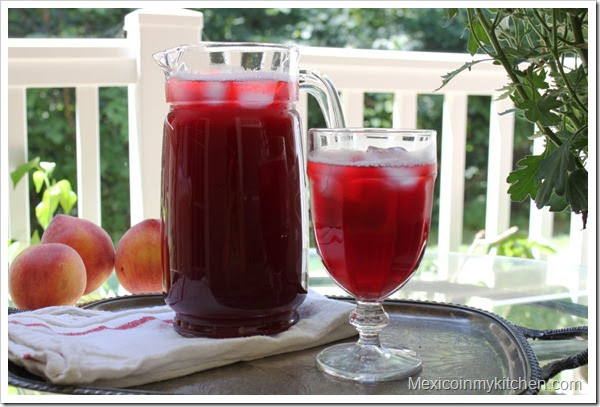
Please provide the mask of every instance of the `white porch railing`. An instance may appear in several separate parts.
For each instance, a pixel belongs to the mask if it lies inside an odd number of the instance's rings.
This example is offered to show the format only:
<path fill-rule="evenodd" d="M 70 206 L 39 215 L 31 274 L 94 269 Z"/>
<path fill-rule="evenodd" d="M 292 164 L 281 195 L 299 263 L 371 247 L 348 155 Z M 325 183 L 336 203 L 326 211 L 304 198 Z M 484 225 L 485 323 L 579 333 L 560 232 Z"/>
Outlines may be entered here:
<path fill-rule="evenodd" d="M 26 87 L 75 87 L 77 116 L 77 187 L 79 216 L 100 224 L 100 191 L 98 109 L 98 87 L 103 86 L 128 86 L 129 102 L 129 137 L 131 217 L 132 225 L 146 218 L 159 217 L 160 159 L 163 121 L 167 111 L 164 95 L 163 75 L 151 57 L 152 53 L 176 45 L 195 42 L 200 39 L 203 22 L 202 13 L 185 10 L 167 13 L 138 10 L 125 18 L 126 39 L 8 39 L 8 132 L 8 158 L 10 171 L 27 160 Z M 511 107 L 509 101 L 494 101 L 497 91 L 507 80 L 503 68 L 490 64 L 478 64 L 470 72 L 462 74 L 439 92 L 444 96 L 441 144 L 439 238 L 439 251 L 456 251 L 462 240 L 466 140 L 467 96 L 472 95 L 492 95 L 485 228 L 489 235 L 495 235 L 510 227 L 510 203 L 505 179 L 512 166 L 514 119 L 513 114 L 497 115 Z M 417 95 L 431 93 L 440 85 L 442 75 L 473 59 L 465 54 L 432 53 L 301 47 L 301 67 L 320 70 L 330 76 L 341 92 L 349 126 L 362 126 L 364 92 L 394 93 L 393 127 L 415 127 L 417 114 Z M 24 240 L 30 236 L 28 183 L 22 181 L 16 189 L 9 187 L 9 237 Z M 573 217 L 571 230 L 572 260 L 575 264 L 587 264 L 587 232 L 579 230 L 580 217 Z M 535 238 L 551 238 L 553 215 L 538 210 L 532 205 L 529 234 Z M 306 126 L 307 96 L 302 94 L 298 108 Z M 3 174 L 3 184 L 8 185 L 8 174 Z"/>

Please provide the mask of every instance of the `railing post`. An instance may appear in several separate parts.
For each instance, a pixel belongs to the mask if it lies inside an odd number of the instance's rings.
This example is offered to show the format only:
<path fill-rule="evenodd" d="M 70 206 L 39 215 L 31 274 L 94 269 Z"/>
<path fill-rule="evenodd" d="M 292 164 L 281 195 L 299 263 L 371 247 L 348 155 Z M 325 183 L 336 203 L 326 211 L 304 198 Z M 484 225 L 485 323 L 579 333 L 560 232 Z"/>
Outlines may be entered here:
<path fill-rule="evenodd" d="M 164 75 L 152 57 L 153 53 L 171 47 L 200 41 L 203 24 L 203 15 L 199 12 L 188 10 L 137 10 L 125 16 L 125 27 L 128 39 L 137 59 L 137 82 L 129 86 L 129 136 L 131 223 L 135 224 L 146 218 L 156 218 L 160 216 L 161 155 L 163 123 L 168 110 L 164 92 Z"/>
<path fill-rule="evenodd" d="M 99 121 L 99 94 L 97 86 L 81 86 L 76 88 L 76 148 L 77 170 L 78 216 L 101 225 L 100 164 Z"/>
<path fill-rule="evenodd" d="M 343 90 L 341 96 L 342 102 L 348 127 L 363 127 L 364 123 L 364 92 L 360 90 Z"/>
<path fill-rule="evenodd" d="M 536 207 L 535 201 L 531 200 L 530 205 L 529 231 L 528 238 L 534 241 L 541 242 L 552 240 L 553 235 L 553 229 L 554 213 L 550 211 L 548 207 L 540 209 Z"/>
<path fill-rule="evenodd" d="M 417 125 L 417 92 L 394 92 L 393 117 L 393 128 L 399 128 L 416 129 Z"/>
<path fill-rule="evenodd" d="M 8 87 L 8 166 L 9 172 L 13 171 L 20 165 L 28 161 L 27 115 L 26 102 L 26 89 L 22 87 Z M 26 174 L 14 190 L 12 181 L 8 173 L 2 181 L 8 183 L 6 190 L 9 196 L 9 233 L 8 238 L 18 240 L 24 242 L 29 242 L 30 238 L 29 203 L 29 174 Z"/>
<path fill-rule="evenodd" d="M 464 180 L 466 145 L 467 95 L 462 93 L 448 93 L 444 95 L 442 130 L 442 138 L 440 178 L 439 238 L 438 247 L 440 252 L 457 251 L 462 243 L 463 213 L 464 203 Z"/>
<path fill-rule="evenodd" d="M 508 185 L 506 179 L 511 170 L 512 164 L 514 137 L 514 113 L 500 114 L 512 108 L 513 104 L 508 98 L 497 100 L 498 94 L 493 94 L 491 103 L 489 140 L 488 169 L 486 207 L 486 220 L 485 227 L 486 237 L 490 238 L 496 236 L 510 228 L 510 197 L 508 193 Z"/>
<path fill-rule="evenodd" d="M 570 258 L 573 264 L 588 267 L 588 230 L 583 228 L 583 223 L 581 214 L 571 213 L 570 224 L 569 246 Z M 588 228 L 590 224 L 588 221 Z"/>

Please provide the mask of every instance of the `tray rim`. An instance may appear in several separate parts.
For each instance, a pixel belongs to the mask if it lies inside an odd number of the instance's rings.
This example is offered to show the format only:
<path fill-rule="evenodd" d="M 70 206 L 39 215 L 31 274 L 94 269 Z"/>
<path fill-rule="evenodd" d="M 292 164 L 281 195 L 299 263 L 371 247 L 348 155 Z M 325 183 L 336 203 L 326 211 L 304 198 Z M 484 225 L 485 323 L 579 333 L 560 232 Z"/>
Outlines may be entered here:
<path fill-rule="evenodd" d="M 400 304 L 405 303 L 430 306 L 455 308 L 465 311 L 479 313 L 500 323 L 516 340 L 525 357 L 525 362 L 529 368 L 531 377 L 528 378 L 527 383 L 535 383 L 533 387 L 528 386 L 525 390 L 517 394 L 530 395 L 536 395 L 539 391 L 538 385 L 542 377 L 542 372 L 535 354 L 521 330 L 501 316 L 489 311 L 465 305 L 433 301 L 424 301 L 404 299 L 386 299 L 383 303 Z M 21 367 L 8 360 L 8 384 L 17 387 L 30 390 L 60 394 L 83 395 L 166 395 L 170 393 L 157 392 L 149 390 L 140 390 L 132 388 L 117 388 L 65 385 L 51 383 L 40 378 L 36 380 L 15 375 L 10 369 L 11 365 Z M 77 305 L 83 309 L 92 308 L 107 303 L 118 302 L 126 299 L 147 298 L 163 298 L 163 294 L 133 294 L 101 299 Z M 329 295 L 328 298 L 342 301 L 355 302 L 354 297 Z M 9 315 L 25 311 L 9 307 Z"/>

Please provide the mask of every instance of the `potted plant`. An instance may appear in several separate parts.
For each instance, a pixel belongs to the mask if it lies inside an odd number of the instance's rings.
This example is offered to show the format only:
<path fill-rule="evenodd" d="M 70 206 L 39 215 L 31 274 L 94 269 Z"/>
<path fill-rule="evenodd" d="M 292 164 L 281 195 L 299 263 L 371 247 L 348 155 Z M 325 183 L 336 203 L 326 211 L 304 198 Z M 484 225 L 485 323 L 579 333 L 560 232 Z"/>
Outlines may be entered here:
<path fill-rule="evenodd" d="M 442 87 L 460 73 L 478 63 L 491 60 L 505 69 L 509 79 L 500 98 L 508 97 L 513 101 L 515 113 L 536 124 L 538 131 L 533 137 L 545 137 L 545 149 L 540 155 L 527 155 L 517 162 L 517 167 L 508 176 L 507 181 L 510 185 L 508 191 L 512 200 L 521 202 L 531 196 L 538 208 L 548 207 L 552 211 L 568 210 L 582 215 L 583 229 L 586 225 L 588 209 L 588 173 L 585 167 L 588 155 L 588 55 L 587 50 L 588 10 L 580 8 L 565 9 L 549 8 L 497 8 L 493 9 L 466 9 L 466 27 L 469 33 L 468 50 L 472 56 L 481 51 L 491 57 L 468 63 L 443 77 Z M 449 9 L 449 17 L 453 18 L 459 13 L 459 9 Z"/>

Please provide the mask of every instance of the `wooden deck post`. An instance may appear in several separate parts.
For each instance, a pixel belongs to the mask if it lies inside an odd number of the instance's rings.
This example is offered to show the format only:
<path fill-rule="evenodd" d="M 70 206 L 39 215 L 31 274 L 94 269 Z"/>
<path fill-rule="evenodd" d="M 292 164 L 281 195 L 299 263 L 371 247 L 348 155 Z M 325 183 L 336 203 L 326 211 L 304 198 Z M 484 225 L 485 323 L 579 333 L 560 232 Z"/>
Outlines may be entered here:
<path fill-rule="evenodd" d="M 158 218 L 160 214 L 161 156 L 163 125 L 168 109 L 165 99 L 164 88 L 165 77 L 161 69 L 156 63 L 152 56 L 156 52 L 175 46 L 200 42 L 203 25 L 203 13 L 189 10 L 176 10 L 168 12 L 165 8 L 157 11 L 143 9 L 134 11 L 125 17 L 125 28 L 131 48 L 136 56 L 137 66 L 137 82 L 129 85 L 129 147 L 131 218 L 132 225 L 148 218 Z"/>

